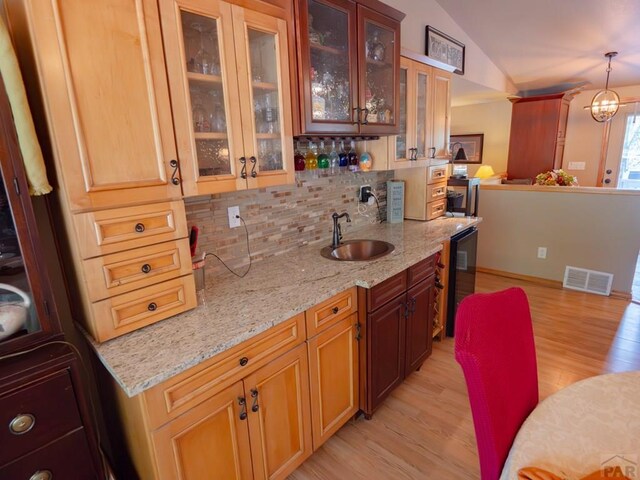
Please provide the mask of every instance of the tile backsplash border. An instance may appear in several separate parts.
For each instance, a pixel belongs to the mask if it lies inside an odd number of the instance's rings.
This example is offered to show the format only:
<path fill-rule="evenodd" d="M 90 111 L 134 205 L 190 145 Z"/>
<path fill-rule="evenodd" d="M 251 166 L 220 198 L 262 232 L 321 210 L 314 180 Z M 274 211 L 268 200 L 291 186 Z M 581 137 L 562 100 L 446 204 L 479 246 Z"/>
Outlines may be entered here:
<path fill-rule="evenodd" d="M 371 185 L 378 198 L 382 218 L 386 218 L 386 182 L 393 178 L 393 171 L 368 172 L 343 172 L 333 175 L 315 170 L 296 173 L 296 184 L 195 197 L 185 199 L 188 229 L 197 224 L 200 232 L 196 257 L 204 252 L 216 254 L 231 268 L 242 273 L 248 264 L 245 230 L 243 226 L 231 229 L 228 224 L 227 207 L 240 206 L 240 215 L 247 226 L 252 261 L 257 262 L 268 257 L 281 254 L 304 245 L 330 239 L 332 232 L 331 213 L 347 211 L 352 219 L 351 223 L 343 222 L 343 234 L 348 237 L 350 231 L 378 220 L 378 208 L 375 203 L 371 206 L 359 203 L 357 199 L 360 185 Z M 206 276 L 215 276 L 227 270 L 215 257 L 207 257 Z"/>

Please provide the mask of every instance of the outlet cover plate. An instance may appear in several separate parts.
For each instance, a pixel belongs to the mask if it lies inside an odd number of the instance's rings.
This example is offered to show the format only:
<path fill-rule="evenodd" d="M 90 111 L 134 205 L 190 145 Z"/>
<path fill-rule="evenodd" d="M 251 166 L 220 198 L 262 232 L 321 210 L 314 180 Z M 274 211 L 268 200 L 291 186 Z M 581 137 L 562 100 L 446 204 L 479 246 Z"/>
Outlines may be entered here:
<path fill-rule="evenodd" d="M 228 207 L 228 213 L 229 227 L 231 228 L 235 228 L 240 226 L 240 219 L 235 217 L 240 215 L 239 214 L 239 206 L 231 206 L 233 207 Z"/>
<path fill-rule="evenodd" d="M 540 259 L 546 259 L 547 255 L 547 248 L 545 247 L 538 247 L 538 252 L 537 257 Z"/>

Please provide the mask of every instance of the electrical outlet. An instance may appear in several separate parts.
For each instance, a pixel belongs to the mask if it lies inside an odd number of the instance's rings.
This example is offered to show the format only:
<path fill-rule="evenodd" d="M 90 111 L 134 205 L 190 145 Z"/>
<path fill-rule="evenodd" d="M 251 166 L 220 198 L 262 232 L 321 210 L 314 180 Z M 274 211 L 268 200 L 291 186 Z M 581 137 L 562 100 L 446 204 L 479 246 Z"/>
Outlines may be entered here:
<path fill-rule="evenodd" d="M 372 189 L 370 185 L 362 185 L 360 188 L 359 194 L 359 198 L 360 202 L 364 203 L 368 203 L 370 196 L 371 198 L 371 193 Z"/>
<path fill-rule="evenodd" d="M 231 206 L 233 207 L 228 207 L 228 213 L 229 227 L 231 228 L 235 228 L 240 226 L 241 225 L 239 215 L 240 211 L 239 210 L 239 206 Z"/>
<path fill-rule="evenodd" d="M 539 259 L 546 259 L 547 255 L 547 248 L 545 247 L 538 247 L 538 251 L 537 256 Z"/>

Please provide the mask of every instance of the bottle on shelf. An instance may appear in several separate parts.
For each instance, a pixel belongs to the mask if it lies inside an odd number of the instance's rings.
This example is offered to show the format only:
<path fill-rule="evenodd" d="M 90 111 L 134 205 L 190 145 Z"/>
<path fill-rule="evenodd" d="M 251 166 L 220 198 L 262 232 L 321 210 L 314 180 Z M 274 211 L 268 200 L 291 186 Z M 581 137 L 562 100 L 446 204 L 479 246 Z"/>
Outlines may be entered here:
<path fill-rule="evenodd" d="M 359 170 L 359 159 L 355 149 L 355 141 L 351 140 L 350 150 L 348 154 L 348 160 L 349 170 L 354 172 Z"/>
<path fill-rule="evenodd" d="M 305 170 L 305 158 L 300 151 L 300 142 L 298 141 L 297 140 L 294 155 L 294 167 L 295 171 L 301 171 Z"/>
<path fill-rule="evenodd" d="M 335 140 L 332 140 L 331 152 L 329 154 L 329 160 L 331 172 L 332 174 L 336 174 L 339 170 L 340 164 L 340 160 L 338 152 L 336 150 L 336 144 Z"/>
<path fill-rule="evenodd" d="M 317 155 L 315 152 L 315 146 L 311 141 L 308 144 L 307 152 L 305 156 L 305 168 L 308 170 L 313 170 L 317 169 Z"/>
<path fill-rule="evenodd" d="M 366 152 L 364 152 L 360 154 L 359 161 L 359 166 L 362 171 L 370 171 L 372 167 L 372 158 L 370 154 Z"/>
<path fill-rule="evenodd" d="M 341 148 L 339 154 L 339 166 L 341 171 L 343 171 L 347 169 L 348 165 L 348 155 L 346 151 L 345 152 L 344 140 L 342 140 L 341 143 Z"/>
<path fill-rule="evenodd" d="M 329 158 L 325 150 L 324 141 L 321 141 L 319 151 L 317 157 L 317 165 L 319 169 L 325 169 L 329 168 Z"/>

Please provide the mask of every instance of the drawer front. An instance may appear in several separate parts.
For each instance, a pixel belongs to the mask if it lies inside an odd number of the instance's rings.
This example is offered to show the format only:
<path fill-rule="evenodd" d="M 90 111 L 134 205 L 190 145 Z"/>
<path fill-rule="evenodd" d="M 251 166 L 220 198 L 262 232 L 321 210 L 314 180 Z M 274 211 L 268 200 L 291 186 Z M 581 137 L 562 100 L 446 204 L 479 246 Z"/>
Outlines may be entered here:
<path fill-rule="evenodd" d="M 430 184 L 437 183 L 447 179 L 447 175 L 448 165 L 447 164 L 434 166 L 429 167 L 428 170 L 427 183 Z"/>
<path fill-rule="evenodd" d="M 193 274 L 185 276 L 123 294 L 92 304 L 93 321 L 95 322 L 96 341 L 102 342 L 148 325 L 193 308 L 197 305 Z"/>
<path fill-rule="evenodd" d="M 423 280 L 427 278 L 435 273 L 435 254 L 425 259 L 412 266 L 408 270 L 408 288 L 410 288 L 418 283 Z"/>
<path fill-rule="evenodd" d="M 175 201 L 110 210 L 98 211 L 80 214 L 73 216 L 81 257 L 85 259 L 117 252 L 171 240 L 187 237 L 187 227 L 183 201 Z"/>
<path fill-rule="evenodd" d="M 375 286 L 368 291 L 367 300 L 368 313 L 370 313 L 382 306 L 397 296 L 405 292 L 407 288 L 407 275 L 405 270 L 396 275 Z"/>
<path fill-rule="evenodd" d="M 210 359 L 202 364 L 144 392 L 144 399 L 147 407 L 149 426 L 152 431 L 211 397 L 233 383 L 241 379 L 285 352 L 304 342 L 305 338 L 304 314 L 301 313 L 292 318 L 241 344 Z"/>
<path fill-rule="evenodd" d="M 0 398 L 0 466 L 42 446 L 69 432 L 82 426 L 80 415 L 77 406 L 72 383 L 68 371 L 63 370 L 41 381 L 29 385 Z M 0 478 L 20 478 L 18 477 L 4 477 L 0 474 Z"/>
<path fill-rule="evenodd" d="M 307 333 L 308 339 L 328 328 L 341 319 L 357 311 L 357 303 L 356 286 L 349 289 L 307 310 L 305 314 Z"/>
<path fill-rule="evenodd" d="M 427 196 L 426 201 L 431 202 L 442 199 L 446 198 L 447 188 L 446 180 L 438 183 L 431 184 L 427 186 Z"/>
<path fill-rule="evenodd" d="M 71 433 L 66 435 L 54 442 L 0 468 L 0 479 L 22 479 L 27 480 L 32 478 L 58 480 L 72 479 L 77 480 L 95 480 L 100 478 L 92 463 L 92 458 L 87 441 L 84 429 L 80 428 Z M 39 472 L 41 476 L 34 476 Z"/>
<path fill-rule="evenodd" d="M 89 259 L 83 262 L 87 281 L 90 300 L 94 302 L 117 295 L 191 273 L 191 260 L 188 239 L 184 238 L 175 242 L 167 242 L 146 247 Z"/>
<path fill-rule="evenodd" d="M 438 201 L 427 203 L 427 220 L 431 220 L 437 218 L 445 214 L 446 208 L 446 199 Z"/>

